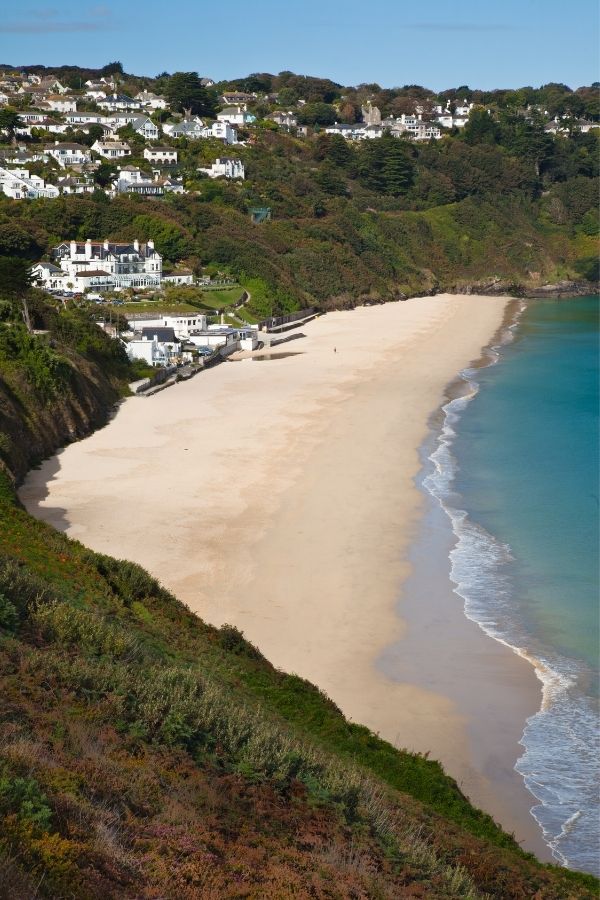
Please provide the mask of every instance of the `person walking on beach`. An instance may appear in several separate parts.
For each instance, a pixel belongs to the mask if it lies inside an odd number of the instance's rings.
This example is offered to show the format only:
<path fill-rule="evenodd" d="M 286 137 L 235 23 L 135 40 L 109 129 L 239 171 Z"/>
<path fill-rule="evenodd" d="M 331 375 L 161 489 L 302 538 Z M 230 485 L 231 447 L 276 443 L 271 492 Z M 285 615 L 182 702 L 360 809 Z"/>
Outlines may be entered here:
<path fill-rule="evenodd" d="M 337 350 L 335 346 L 334 349 L 334 353 L 337 353 Z"/>

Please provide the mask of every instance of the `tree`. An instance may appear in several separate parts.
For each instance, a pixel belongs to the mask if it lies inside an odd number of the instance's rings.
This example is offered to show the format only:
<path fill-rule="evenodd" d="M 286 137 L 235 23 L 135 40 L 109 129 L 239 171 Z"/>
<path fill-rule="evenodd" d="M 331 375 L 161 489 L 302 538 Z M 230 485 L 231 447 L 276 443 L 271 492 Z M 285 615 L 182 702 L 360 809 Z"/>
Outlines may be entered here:
<path fill-rule="evenodd" d="M 19 303 L 23 320 L 28 331 L 32 332 L 32 327 L 27 294 L 31 291 L 31 279 L 30 264 L 25 260 L 9 256 L 0 258 L 0 294 L 10 301 Z"/>
<path fill-rule="evenodd" d="M 16 109 L 8 106 L 3 109 L 0 109 L 0 131 L 7 131 L 11 140 L 14 140 L 15 134 L 15 130 L 21 123 L 19 115 Z"/>
<path fill-rule="evenodd" d="M 95 182 L 102 187 L 106 187 L 114 178 L 118 172 L 116 165 L 113 164 L 107 161 L 102 161 L 95 171 L 94 176 Z"/>
<path fill-rule="evenodd" d="M 116 74 L 123 75 L 123 67 L 121 63 L 117 61 L 109 63 L 100 69 L 100 75 L 105 77 Z"/>
<path fill-rule="evenodd" d="M 181 112 L 188 109 L 195 115 L 215 116 L 217 108 L 217 93 L 209 90 L 202 85 L 197 72 L 175 72 L 166 83 L 165 92 L 166 99 L 173 110 Z"/>
<path fill-rule="evenodd" d="M 303 125 L 329 125 L 334 124 L 337 119 L 337 114 L 334 107 L 324 102 L 317 102 L 307 104 L 298 112 L 298 122 Z"/>
<path fill-rule="evenodd" d="M 387 135 L 380 139 L 383 145 L 384 153 L 383 174 L 385 181 L 385 192 L 394 196 L 398 196 L 406 191 L 413 181 L 414 175 L 414 165 L 402 140 Z"/>
<path fill-rule="evenodd" d="M 473 109 L 463 130 L 462 137 L 469 145 L 482 144 L 497 144 L 500 138 L 500 127 L 491 114 L 487 111 L 483 109 Z"/>

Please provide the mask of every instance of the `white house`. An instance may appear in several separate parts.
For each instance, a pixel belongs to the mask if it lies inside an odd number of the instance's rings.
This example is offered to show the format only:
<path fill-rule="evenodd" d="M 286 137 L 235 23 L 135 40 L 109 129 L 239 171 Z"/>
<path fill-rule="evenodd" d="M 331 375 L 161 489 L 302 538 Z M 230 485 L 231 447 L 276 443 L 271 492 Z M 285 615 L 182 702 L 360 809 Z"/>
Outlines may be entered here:
<path fill-rule="evenodd" d="M 246 125 L 251 124 L 256 121 L 256 116 L 250 113 L 242 106 L 228 106 L 217 114 L 217 120 L 221 122 L 227 122 L 232 125 Z"/>
<path fill-rule="evenodd" d="M 238 331 L 233 328 L 215 326 L 190 334 L 188 341 L 198 347 L 208 347 L 213 348 L 231 346 L 231 349 L 237 349 Z"/>
<path fill-rule="evenodd" d="M 4 194 L 12 199 L 35 199 L 42 198 L 53 199 L 59 196 L 59 190 L 56 186 L 44 183 L 43 179 L 36 175 L 31 175 L 27 169 L 10 169 L 0 168 L 0 189 Z"/>
<path fill-rule="evenodd" d="M 163 131 L 167 134 L 174 138 L 179 138 L 184 137 L 190 139 L 197 139 L 207 136 L 203 133 L 205 132 L 204 123 L 199 119 L 186 119 L 179 122 L 167 122 L 163 124 Z"/>
<path fill-rule="evenodd" d="M 124 141 L 119 141 L 97 140 L 92 146 L 92 150 L 104 157 L 110 159 L 116 159 L 131 155 L 131 149 L 128 143 Z"/>
<path fill-rule="evenodd" d="M 297 127 L 297 117 L 290 111 L 286 112 L 276 112 L 269 116 L 268 118 L 282 128 L 288 130 L 293 127 Z"/>
<path fill-rule="evenodd" d="M 325 132 L 329 134 L 338 134 L 349 140 L 360 140 L 364 138 L 365 134 L 365 123 L 359 123 L 349 124 L 345 123 L 335 123 L 325 128 Z"/>
<path fill-rule="evenodd" d="M 163 276 L 163 283 L 174 285 L 193 285 L 194 281 L 193 271 L 181 269 Z"/>
<path fill-rule="evenodd" d="M 96 101 L 106 99 L 107 95 L 106 90 L 88 88 L 85 92 L 85 96 L 91 100 Z"/>
<path fill-rule="evenodd" d="M 73 290 L 77 293 L 83 293 L 87 290 L 93 290 L 96 292 L 112 291 L 116 286 L 114 276 L 110 273 L 102 269 L 89 269 L 91 270 L 78 272 L 73 275 L 67 275 L 67 280 L 65 286 L 68 290 Z"/>
<path fill-rule="evenodd" d="M 167 102 L 165 98 L 148 91 L 142 91 L 137 94 L 135 98 L 143 107 L 153 109 L 167 109 Z"/>
<path fill-rule="evenodd" d="M 42 122 L 47 119 L 47 113 L 39 110 L 22 111 L 18 115 L 21 122 L 29 124 L 37 124 Z"/>
<path fill-rule="evenodd" d="M 229 106 L 237 105 L 242 106 L 245 110 L 247 107 L 247 103 L 255 101 L 257 98 L 257 94 L 240 91 L 226 91 L 221 95 L 220 100 L 224 105 Z"/>
<path fill-rule="evenodd" d="M 14 130 L 17 135 L 30 137 L 33 136 L 33 129 L 41 129 L 56 134 L 63 134 L 68 130 L 69 126 L 64 122 L 44 117 L 43 119 L 33 122 L 25 123 Z"/>
<path fill-rule="evenodd" d="M 178 360 L 181 354 L 181 345 L 172 328 L 158 326 L 143 329 L 140 336 L 126 342 L 125 347 L 128 356 L 131 360 L 136 359 L 144 360 L 148 364 L 155 367 L 172 365 Z"/>
<path fill-rule="evenodd" d="M 144 329 L 149 333 L 150 329 L 161 328 L 169 328 L 173 330 L 176 337 L 180 339 L 187 339 L 194 333 L 205 331 L 207 327 L 207 319 L 205 315 L 198 313 L 191 313 L 187 314 L 179 313 L 177 314 L 165 314 L 161 316 L 143 316 L 135 319 L 130 319 L 130 325 L 135 335 Z M 164 280 L 167 280 L 168 276 L 164 276 Z"/>
<path fill-rule="evenodd" d="M 237 130 L 228 122 L 217 121 L 204 128 L 201 137 L 208 138 L 215 138 L 223 141 L 225 144 L 232 145 L 237 143 Z"/>
<path fill-rule="evenodd" d="M 100 99 L 98 102 L 98 106 L 108 111 L 129 110 L 141 109 L 142 105 L 140 101 L 123 94 L 110 94 L 104 99 Z"/>
<path fill-rule="evenodd" d="M 227 157 L 217 158 L 210 168 L 203 168 L 201 167 L 197 170 L 205 173 L 211 178 L 215 178 L 224 177 L 230 179 L 245 179 L 245 169 L 241 160 Z"/>
<path fill-rule="evenodd" d="M 390 130 L 392 135 L 400 137 L 405 135 L 416 141 L 422 141 L 434 139 L 436 140 L 440 139 L 442 135 L 439 125 L 435 123 L 422 120 L 421 116 L 412 116 L 403 114 L 391 125 Z"/>
<path fill-rule="evenodd" d="M 160 286 L 162 274 L 162 257 L 155 249 L 152 239 L 143 244 L 136 240 L 132 243 L 110 242 L 93 242 L 89 239 L 84 242 L 71 241 L 62 243 L 53 250 L 53 257 L 59 261 L 59 266 L 72 277 L 87 276 L 91 274 L 108 276 L 114 286 L 119 288 Z"/>
<path fill-rule="evenodd" d="M 140 177 L 137 179 L 132 179 L 120 178 L 113 182 L 111 195 L 125 193 L 146 196 L 163 196 L 164 192 L 164 187 L 158 180 L 150 178 L 140 171 Z"/>
<path fill-rule="evenodd" d="M 102 114 L 86 112 L 76 112 L 65 115 L 65 123 L 75 127 L 83 125 L 89 125 L 94 124 L 105 125 L 107 121 L 106 117 Z"/>
<path fill-rule="evenodd" d="M 85 165 L 91 161 L 90 150 L 85 146 L 75 143 L 57 142 L 45 146 L 45 152 L 56 160 L 61 167 Z"/>
<path fill-rule="evenodd" d="M 75 112 L 77 108 L 76 100 L 74 98 L 65 96 L 60 94 L 50 94 L 46 99 L 45 104 L 52 110 L 65 113 Z"/>
<path fill-rule="evenodd" d="M 68 277 L 64 271 L 51 263 L 39 262 L 32 267 L 30 271 L 32 282 L 39 288 L 50 291 L 62 289 Z"/>
<path fill-rule="evenodd" d="M 94 192 L 95 186 L 91 178 L 83 176 L 71 176 L 58 177 L 57 184 L 62 194 L 90 194 Z"/>
<path fill-rule="evenodd" d="M 149 147 L 145 148 L 143 154 L 144 158 L 151 162 L 156 164 L 171 165 L 177 164 L 178 158 L 178 151 L 173 148 L 165 146 L 157 146 L 155 147 Z"/>

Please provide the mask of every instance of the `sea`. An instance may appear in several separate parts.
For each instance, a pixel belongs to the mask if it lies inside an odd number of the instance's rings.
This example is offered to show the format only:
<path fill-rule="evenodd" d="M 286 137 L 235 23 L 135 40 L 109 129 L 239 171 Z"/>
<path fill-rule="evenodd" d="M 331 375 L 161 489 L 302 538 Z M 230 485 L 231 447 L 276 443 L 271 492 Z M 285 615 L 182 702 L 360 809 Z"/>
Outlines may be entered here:
<path fill-rule="evenodd" d="M 467 615 L 489 635 L 530 660 L 543 687 L 541 709 L 524 724 L 521 755 L 516 766 L 534 800 L 531 810 L 557 863 L 600 875 L 600 760 L 598 702 L 599 670 L 599 524 L 600 520 L 599 451 L 599 296 L 525 301 L 517 307 L 514 320 L 478 365 L 461 373 L 461 388 L 443 408 L 443 419 L 426 458 L 420 481 L 449 518 L 456 541 L 450 553 L 451 579 Z"/>

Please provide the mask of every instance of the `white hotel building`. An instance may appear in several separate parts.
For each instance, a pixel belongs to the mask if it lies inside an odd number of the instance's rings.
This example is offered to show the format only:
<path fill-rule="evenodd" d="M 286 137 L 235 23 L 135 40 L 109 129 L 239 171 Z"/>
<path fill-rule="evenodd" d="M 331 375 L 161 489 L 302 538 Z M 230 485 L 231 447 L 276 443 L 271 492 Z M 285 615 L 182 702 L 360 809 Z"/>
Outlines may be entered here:
<path fill-rule="evenodd" d="M 63 271 L 67 273 L 78 290 L 83 290 L 88 287 L 102 287 L 102 289 L 159 287 L 162 280 L 162 256 L 156 251 L 152 239 L 143 244 L 136 240 L 131 243 L 94 242 L 89 239 L 82 243 L 75 241 L 61 243 L 53 251 L 53 255 Z"/>

